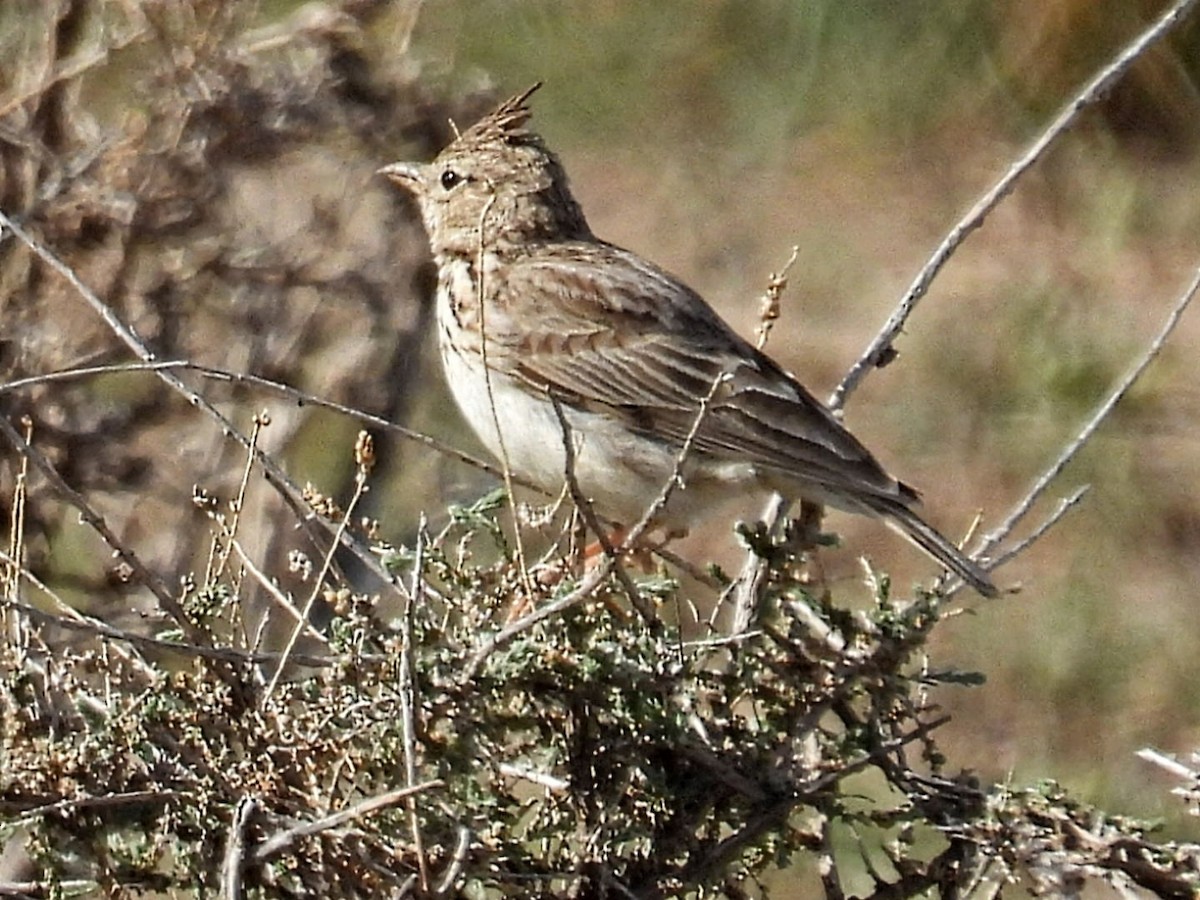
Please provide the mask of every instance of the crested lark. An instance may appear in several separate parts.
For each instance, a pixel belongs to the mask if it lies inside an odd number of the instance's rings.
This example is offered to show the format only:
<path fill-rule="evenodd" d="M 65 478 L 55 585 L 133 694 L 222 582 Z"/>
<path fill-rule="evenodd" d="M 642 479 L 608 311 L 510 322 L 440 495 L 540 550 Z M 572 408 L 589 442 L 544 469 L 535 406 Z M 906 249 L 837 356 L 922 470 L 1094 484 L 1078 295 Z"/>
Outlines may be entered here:
<path fill-rule="evenodd" d="M 531 114 L 526 101 L 536 87 L 506 102 L 463 133 L 429 164 L 395 163 L 379 171 L 416 198 L 438 269 L 437 328 L 446 377 L 460 409 L 487 447 L 522 477 L 556 494 L 566 479 L 563 434 L 552 396 L 566 418 L 575 447 L 574 476 L 599 515 L 628 525 L 639 520 L 675 470 L 681 449 L 706 397 L 712 394 L 681 469 L 682 481 L 655 524 L 679 532 L 722 500 L 770 490 L 885 520 L 934 559 L 988 597 L 998 592 L 983 570 L 915 513 L 918 493 L 886 473 L 867 449 L 801 384 L 729 327 L 697 293 L 653 263 L 593 236 L 556 156 L 525 126 Z"/>

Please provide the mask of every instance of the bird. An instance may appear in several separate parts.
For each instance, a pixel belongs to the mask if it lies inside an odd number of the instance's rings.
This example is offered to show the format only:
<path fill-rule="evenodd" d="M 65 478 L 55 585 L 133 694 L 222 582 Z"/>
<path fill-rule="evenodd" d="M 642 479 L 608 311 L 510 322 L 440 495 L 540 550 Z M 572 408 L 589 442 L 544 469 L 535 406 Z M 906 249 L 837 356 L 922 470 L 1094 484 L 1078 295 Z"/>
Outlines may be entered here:
<path fill-rule="evenodd" d="M 653 524 L 673 535 L 685 534 L 696 522 L 734 498 L 770 492 L 882 520 L 983 596 L 994 597 L 999 591 L 984 569 L 919 515 L 919 492 L 892 476 L 830 410 L 773 359 L 734 331 L 694 289 L 644 257 L 594 236 L 559 158 L 529 125 L 534 84 L 462 131 L 430 162 L 394 162 L 377 171 L 415 199 L 437 269 L 435 328 L 444 372 L 457 406 L 487 449 L 514 474 L 555 496 L 567 485 L 568 459 L 579 491 L 597 514 L 612 523 L 636 524 L 672 478 L 678 482 Z"/>

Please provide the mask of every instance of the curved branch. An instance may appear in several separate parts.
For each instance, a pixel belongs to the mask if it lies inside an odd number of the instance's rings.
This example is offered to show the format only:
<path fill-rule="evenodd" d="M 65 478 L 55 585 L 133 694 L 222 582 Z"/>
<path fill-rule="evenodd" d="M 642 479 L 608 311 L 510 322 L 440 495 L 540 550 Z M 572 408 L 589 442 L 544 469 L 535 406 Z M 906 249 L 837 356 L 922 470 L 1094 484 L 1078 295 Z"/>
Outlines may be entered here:
<path fill-rule="evenodd" d="M 920 300 L 944 265 L 971 233 L 980 227 L 989 213 L 1012 191 L 1018 179 L 1044 155 L 1047 149 L 1075 123 L 1082 111 L 1100 100 L 1146 50 L 1164 37 L 1184 20 L 1200 0 L 1179 0 L 1109 63 L 1068 103 L 1054 120 L 994 186 L 979 199 L 974 206 L 952 229 L 917 276 L 881 330 L 857 361 L 853 364 L 829 398 L 828 405 L 835 411 L 840 410 L 870 370 L 887 364 L 894 355 L 893 344 Z"/>

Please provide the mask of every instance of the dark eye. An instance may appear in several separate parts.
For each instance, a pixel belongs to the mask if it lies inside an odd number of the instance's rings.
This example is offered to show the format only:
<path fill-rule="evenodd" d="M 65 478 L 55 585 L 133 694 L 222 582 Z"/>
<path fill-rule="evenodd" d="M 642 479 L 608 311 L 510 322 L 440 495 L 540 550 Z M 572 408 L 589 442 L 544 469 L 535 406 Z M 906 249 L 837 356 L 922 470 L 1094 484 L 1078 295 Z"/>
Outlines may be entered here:
<path fill-rule="evenodd" d="M 452 189 L 464 179 L 458 173 L 451 169 L 447 169 L 442 172 L 439 180 L 442 187 L 447 191 Z"/>

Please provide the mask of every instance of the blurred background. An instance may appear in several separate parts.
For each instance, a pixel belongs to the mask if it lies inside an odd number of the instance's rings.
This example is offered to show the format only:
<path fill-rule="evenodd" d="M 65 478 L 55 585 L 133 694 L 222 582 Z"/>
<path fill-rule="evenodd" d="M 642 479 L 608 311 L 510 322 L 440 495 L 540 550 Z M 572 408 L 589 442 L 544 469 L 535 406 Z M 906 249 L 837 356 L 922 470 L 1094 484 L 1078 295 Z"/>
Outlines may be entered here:
<path fill-rule="evenodd" d="M 167 358 L 179 356 L 272 377 L 427 431 L 470 452 L 480 449 L 448 402 L 427 334 L 429 279 L 424 235 L 405 202 L 371 174 L 392 159 L 426 159 L 497 100 L 542 80 L 533 123 L 562 158 L 595 232 L 678 273 L 748 337 L 769 277 L 799 248 L 769 352 L 824 398 L 867 345 L 946 232 L 1090 76 L 1166 6 L 1149 0 L 914 0 L 901 4 L 852 0 L 429 0 L 425 3 L 264 4 L 235 27 L 220 3 L 194 3 L 191 16 L 147 4 L 12 3 L 5 12 L 2 78 L 6 135 L 37 127 L 42 148 L 10 138 L 4 146 L 6 213 L 28 212 L 44 236 Z M 846 408 L 846 422 L 893 472 L 924 492 L 928 517 L 950 536 L 962 535 L 980 510 L 985 531 L 1002 519 L 1142 352 L 1200 261 L 1200 25 L 1195 19 L 1142 59 L 1101 106 L 1088 112 L 949 263 L 898 342 L 899 359 L 871 375 Z M 1146 744 L 1180 755 L 1199 747 L 1200 398 L 1195 379 L 1200 316 L 1192 312 L 1159 358 L 1029 519 L 1024 534 L 1081 483 L 1093 486 L 1084 503 L 997 579 L 1021 592 L 990 603 L 965 596 L 962 614 L 939 631 L 932 665 L 984 672 L 984 687 L 943 692 L 945 750 L 987 780 L 1056 778 L 1085 799 L 1125 813 L 1161 817 L 1193 838 L 1162 777 L 1133 755 Z M 189 502 L 192 483 L 227 493 L 240 476 L 240 452 L 142 374 L 0 399 L 4 415 L 38 414 L 37 438 L 169 579 L 203 562 L 205 523 Z M 6 242 L 0 303 L 0 381 L 90 361 L 129 358 L 65 287 L 46 291 Z M 230 387 L 205 386 L 243 426 L 264 405 L 276 419 L 263 438 L 297 480 L 342 497 L 352 476 L 355 422 Z M 448 503 L 477 497 L 493 480 L 424 448 L 383 435 L 369 509 L 393 544 L 410 540 L 421 509 L 437 521 Z M 47 505 L 30 519 L 31 566 L 98 616 L 128 614 L 126 590 L 101 576 L 106 552 L 69 512 Z M 826 521 L 843 544 L 823 557 L 835 595 L 861 599 L 862 555 L 903 589 L 932 575 L 924 558 L 878 525 L 835 514 Z M 692 561 L 738 564 L 729 521 L 719 517 L 676 549 Z M 176 81 L 143 82 L 137 74 L 176 42 L 188 46 L 198 62 Z M 54 26 L 58 37 L 31 109 L 29 56 Z M 96 173 L 121 163 L 111 193 L 80 194 L 64 173 Z M 45 87 L 47 73 L 80 59 L 92 61 L 60 95 Z M 263 511 L 263 554 L 284 555 L 293 537 L 269 531 Z M 189 116 L 163 117 L 155 92 L 186 98 Z M 6 511 L 17 466 L 8 453 L 0 474 Z M 70 150 L 48 165 L 48 134 Z M 54 15 L 88 7 L 70 31 Z M 328 116 L 302 104 L 329 96 Z"/>

